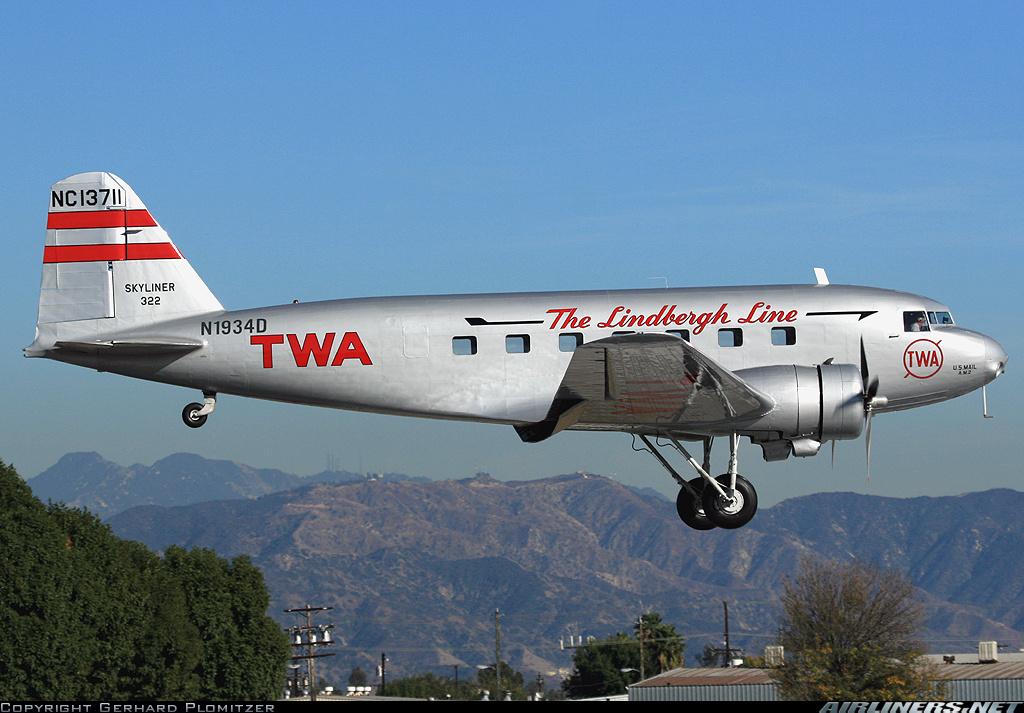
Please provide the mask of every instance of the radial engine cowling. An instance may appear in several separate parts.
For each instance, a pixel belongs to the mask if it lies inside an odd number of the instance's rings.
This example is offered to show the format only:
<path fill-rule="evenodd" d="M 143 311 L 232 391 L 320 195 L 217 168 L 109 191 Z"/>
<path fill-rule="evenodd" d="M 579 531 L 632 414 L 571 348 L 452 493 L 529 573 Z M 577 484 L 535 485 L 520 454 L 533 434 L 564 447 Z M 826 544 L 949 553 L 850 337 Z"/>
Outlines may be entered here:
<path fill-rule="evenodd" d="M 821 364 L 816 366 L 784 365 L 739 370 L 735 373 L 749 384 L 774 399 L 777 405 L 770 413 L 743 428 L 743 432 L 751 435 L 753 441 L 763 445 L 765 460 L 780 460 L 792 453 L 798 456 L 815 455 L 823 441 L 855 439 L 862 433 L 865 415 L 862 377 L 858 367 L 848 364 Z"/>

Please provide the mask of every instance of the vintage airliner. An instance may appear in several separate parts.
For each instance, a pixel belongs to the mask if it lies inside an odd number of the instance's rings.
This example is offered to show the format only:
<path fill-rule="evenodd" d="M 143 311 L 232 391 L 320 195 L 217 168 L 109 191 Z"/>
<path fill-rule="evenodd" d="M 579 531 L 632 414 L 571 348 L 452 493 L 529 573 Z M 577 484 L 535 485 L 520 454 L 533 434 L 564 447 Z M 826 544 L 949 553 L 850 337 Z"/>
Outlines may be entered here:
<path fill-rule="evenodd" d="M 756 490 L 737 471 L 737 446 L 741 436 L 761 446 L 766 461 L 816 454 L 824 442 L 859 438 L 866 425 L 869 454 L 871 415 L 940 402 L 983 387 L 1003 372 L 1008 355 L 994 339 L 956 325 L 947 306 L 922 296 L 882 289 L 831 284 L 819 268 L 816 284 L 670 289 L 427 296 L 350 299 L 225 311 L 128 184 L 108 172 L 74 174 L 51 186 L 36 336 L 24 354 L 195 389 L 205 397 L 183 409 L 185 424 L 201 427 L 222 394 L 381 413 L 512 425 L 523 441 L 538 442 L 566 429 L 628 432 L 641 441 L 680 485 L 676 508 L 683 522 L 696 529 L 742 527 L 757 511 Z M 711 441 L 728 436 L 731 450 L 726 474 L 710 476 Z M 688 480 L 678 474 L 660 451 L 668 446 L 682 454 L 699 476 Z M 698 462 L 681 443 L 703 443 L 703 462 Z"/>

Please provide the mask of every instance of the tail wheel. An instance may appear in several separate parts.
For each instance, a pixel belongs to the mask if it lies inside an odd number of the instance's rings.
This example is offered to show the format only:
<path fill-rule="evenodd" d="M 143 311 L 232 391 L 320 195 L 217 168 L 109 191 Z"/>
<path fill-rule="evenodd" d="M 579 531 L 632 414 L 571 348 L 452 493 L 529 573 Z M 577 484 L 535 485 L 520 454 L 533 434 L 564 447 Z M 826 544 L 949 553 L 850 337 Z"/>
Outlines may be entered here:
<path fill-rule="evenodd" d="M 207 415 L 199 415 L 199 412 L 204 408 L 203 404 L 193 402 L 187 405 L 182 412 L 182 418 L 184 423 L 191 428 L 198 428 L 204 425 L 207 420 Z"/>
<path fill-rule="evenodd" d="M 688 485 L 698 494 L 696 498 L 685 488 L 680 488 L 676 502 L 677 514 L 684 523 L 692 529 L 703 531 L 713 529 L 717 526 L 706 515 L 703 507 L 701 494 L 705 486 L 704 478 L 698 477 L 688 481 Z"/>
<path fill-rule="evenodd" d="M 703 510 L 707 519 L 715 525 L 724 529 L 734 529 L 742 527 L 752 519 L 757 509 L 757 497 L 756 492 L 751 483 L 741 476 L 736 475 L 736 489 L 729 493 L 730 476 L 726 474 L 716 478 L 726 491 L 726 496 L 720 495 L 714 487 L 705 487 L 702 497 Z"/>

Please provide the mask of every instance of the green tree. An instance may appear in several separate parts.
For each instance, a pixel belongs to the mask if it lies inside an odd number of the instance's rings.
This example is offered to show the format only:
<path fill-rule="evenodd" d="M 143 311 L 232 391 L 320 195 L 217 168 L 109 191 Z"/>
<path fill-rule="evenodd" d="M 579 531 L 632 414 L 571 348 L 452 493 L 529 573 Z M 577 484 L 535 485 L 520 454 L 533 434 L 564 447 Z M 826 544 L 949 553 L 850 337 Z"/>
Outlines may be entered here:
<path fill-rule="evenodd" d="M 659 614 L 649 613 L 639 618 L 633 628 L 633 638 L 622 631 L 604 639 L 591 641 L 575 650 L 573 656 L 573 671 L 563 682 L 562 686 L 567 696 L 576 698 L 618 695 L 626 691 L 627 686 L 640 680 L 640 670 L 648 677 L 682 665 L 685 646 L 682 637 L 676 631 L 674 626 L 663 622 Z M 641 667 L 641 647 L 643 651 L 643 667 Z"/>
<path fill-rule="evenodd" d="M 118 539 L 95 515 L 59 504 L 43 505 L 11 466 L 0 464 L 0 700 L 177 700 L 189 698 L 274 699 L 278 696 L 289 649 L 286 636 L 266 614 L 270 600 L 261 573 L 245 558 L 224 561 L 211 551 L 171 548 L 165 561 L 139 543 Z"/>
<path fill-rule="evenodd" d="M 576 648 L 573 655 L 573 669 L 569 676 L 563 680 L 562 686 L 569 698 L 585 698 L 612 695 L 619 695 L 625 692 L 628 685 L 639 681 L 639 644 L 623 631 L 600 640 L 589 641 L 581 647 Z"/>
<path fill-rule="evenodd" d="M 0 632 L 0 700 L 56 700 L 64 692 L 71 698 L 80 693 L 73 664 L 77 641 L 71 601 L 73 581 L 67 566 L 67 538 L 49 516 L 44 505 L 34 495 L 12 466 L 0 462 Z"/>
<path fill-rule="evenodd" d="M 154 613 L 153 594 L 148 581 L 160 567 L 160 559 L 140 543 L 118 539 L 94 514 L 59 504 L 49 504 L 47 513 L 66 538 L 63 557 L 71 585 L 68 614 L 75 623 L 74 636 L 66 643 L 74 649 L 74 668 L 79 696 L 94 700 L 105 697 L 120 700 L 136 697 L 144 678 L 159 678 L 163 671 L 139 671 L 136 652 L 142 645 Z"/>
<path fill-rule="evenodd" d="M 388 682 L 386 695 L 390 697 L 401 697 L 443 700 L 478 700 L 480 696 L 480 690 L 478 685 L 468 681 L 455 681 L 450 678 L 442 676 L 436 676 L 431 672 L 425 673 Z"/>
<path fill-rule="evenodd" d="M 803 559 L 801 571 L 794 581 L 785 577 L 778 639 L 785 652 L 785 662 L 772 672 L 782 697 L 789 700 L 937 700 L 944 691 L 936 685 L 931 668 L 923 658 L 924 647 L 917 637 L 923 626 L 926 611 L 915 596 L 912 583 L 899 573 L 865 561 L 831 562 Z"/>
<path fill-rule="evenodd" d="M 246 556 L 238 556 L 229 561 L 219 557 L 213 550 L 198 548 L 188 551 L 173 545 L 165 553 L 165 560 L 171 573 L 181 582 L 191 623 L 203 634 L 203 656 L 198 669 L 200 697 L 210 700 L 276 699 L 280 693 L 290 650 L 287 636 L 266 613 L 270 602 L 262 574 Z"/>
<path fill-rule="evenodd" d="M 638 641 L 642 640 L 643 658 L 643 671 L 646 676 L 656 675 L 665 671 L 683 666 L 683 654 L 685 647 L 682 637 L 676 631 L 675 627 L 662 621 L 660 614 L 649 613 L 641 616 L 634 626 L 634 635 Z"/>
<path fill-rule="evenodd" d="M 723 667 L 724 663 L 724 651 L 717 649 L 711 644 L 706 644 L 701 652 L 695 655 L 699 667 L 704 668 L 712 668 Z"/>
<path fill-rule="evenodd" d="M 367 686 L 368 678 L 364 670 L 359 666 L 355 666 L 352 670 L 348 679 L 348 683 L 350 686 L 363 687 Z"/>
<path fill-rule="evenodd" d="M 526 695 L 524 689 L 524 677 L 522 673 L 515 671 L 507 662 L 502 661 L 500 665 L 501 677 L 501 688 L 499 692 L 497 685 L 497 676 L 493 664 L 489 664 L 487 668 L 479 669 L 477 675 L 477 681 L 480 687 L 486 689 L 489 693 L 490 700 L 503 700 L 506 691 L 511 692 L 512 700 L 526 700 Z"/>
<path fill-rule="evenodd" d="M 160 567 L 151 572 L 147 581 L 152 609 L 146 632 L 137 648 L 135 666 L 139 676 L 135 699 L 177 701 L 199 698 L 200 678 L 198 670 L 203 654 L 203 644 L 199 629 L 190 620 L 185 597 L 181 582 L 170 575 L 161 562 Z"/>

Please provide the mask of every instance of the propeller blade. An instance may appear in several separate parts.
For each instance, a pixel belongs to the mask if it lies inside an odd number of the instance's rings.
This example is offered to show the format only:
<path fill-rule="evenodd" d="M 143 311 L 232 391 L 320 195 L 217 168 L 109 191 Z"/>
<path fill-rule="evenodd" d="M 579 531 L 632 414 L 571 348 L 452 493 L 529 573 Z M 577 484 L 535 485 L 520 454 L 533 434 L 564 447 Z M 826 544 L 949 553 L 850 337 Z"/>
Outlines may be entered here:
<path fill-rule="evenodd" d="M 868 482 L 870 482 L 870 471 L 871 449 L 871 434 L 872 412 L 869 408 L 866 414 L 866 454 L 867 474 Z"/>
<path fill-rule="evenodd" d="M 862 377 L 864 384 L 864 390 L 867 391 L 868 385 L 868 369 L 866 353 L 864 345 L 863 337 L 860 338 L 860 354 L 861 364 L 860 368 Z"/>
<path fill-rule="evenodd" d="M 863 381 L 863 393 L 865 414 L 867 478 L 870 483 L 871 430 L 872 414 L 879 387 L 879 380 L 877 376 L 871 377 L 869 373 L 863 338 L 860 339 L 861 372 Z"/>
<path fill-rule="evenodd" d="M 868 404 L 871 404 L 874 400 L 878 392 L 879 386 L 879 379 L 876 377 L 872 377 L 866 385 L 865 392 L 865 399 Z"/>

